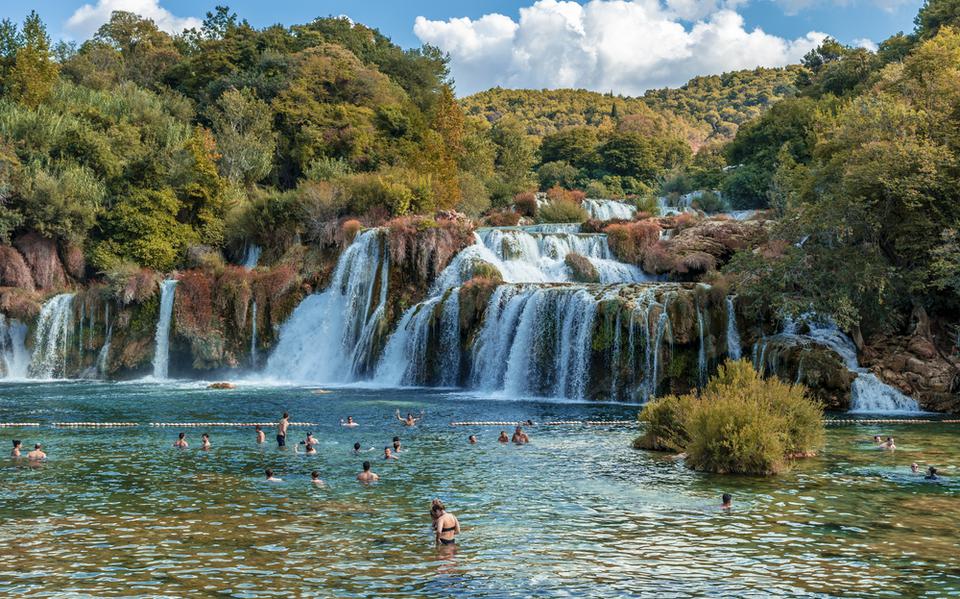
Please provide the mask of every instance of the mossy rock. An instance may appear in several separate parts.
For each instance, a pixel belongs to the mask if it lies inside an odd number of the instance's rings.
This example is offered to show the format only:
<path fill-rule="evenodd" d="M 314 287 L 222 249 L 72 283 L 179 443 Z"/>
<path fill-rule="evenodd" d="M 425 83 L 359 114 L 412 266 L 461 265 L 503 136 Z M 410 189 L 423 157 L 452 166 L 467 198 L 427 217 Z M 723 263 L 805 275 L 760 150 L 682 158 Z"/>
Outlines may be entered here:
<path fill-rule="evenodd" d="M 600 276 L 597 270 L 591 262 L 585 257 L 579 254 L 573 253 L 568 253 L 564 260 L 565 264 L 571 273 L 571 277 L 574 281 L 582 283 L 600 283 Z"/>

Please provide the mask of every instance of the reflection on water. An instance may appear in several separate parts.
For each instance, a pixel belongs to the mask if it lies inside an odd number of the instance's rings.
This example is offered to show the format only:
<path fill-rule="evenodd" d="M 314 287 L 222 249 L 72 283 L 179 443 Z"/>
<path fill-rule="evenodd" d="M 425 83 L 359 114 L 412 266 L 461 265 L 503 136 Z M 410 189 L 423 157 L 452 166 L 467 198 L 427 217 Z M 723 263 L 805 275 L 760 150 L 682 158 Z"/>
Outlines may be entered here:
<path fill-rule="evenodd" d="M 724 477 L 694 473 L 663 456 L 629 450 L 634 431 L 623 428 L 534 427 L 529 447 L 504 446 L 495 442 L 499 428 L 453 428 L 452 420 L 630 418 L 637 408 L 607 405 L 485 401 L 430 391 L 367 391 L 347 388 L 323 395 L 292 388 L 247 388 L 211 392 L 194 385 L 74 384 L 0 385 L 0 421 L 273 421 L 285 409 L 296 420 L 325 423 L 313 432 L 321 441 L 316 457 L 254 444 L 254 431 L 211 427 L 212 451 L 198 451 L 201 429 L 186 429 L 191 450 L 172 449 L 177 429 L 0 429 L 2 440 L 43 441 L 51 459 L 39 468 L 5 459 L 0 490 L 0 538 L 7 549 L 0 565 L 0 595 L 193 596 L 220 594 L 241 597 L 308 595 L 377 597 L 414 594 L 431 597 L 574 596 L 833 595 L 955 595 L 960 593 L 960 560 L 955 523 L 960 516 L 957 425 L 899 425 L 885 429 L 870 426 L 830 428 L 825 452 L 781 478 Z M 455 554 L 439 553 L 431 544 L 429 501 L 440 496 L 465 528 Z M 936 465 L 946 477 L 937 485 L 908 472 L 912 461 Z M 392 417 L 395 409 L 427 412 L 425 424 L 406 430 Z M 363 459 L 370 459 L 382 482 L 366 488 L 353 480 Z M 902 448 L 892 454 L 872 448 L 871 435 L 894 434 Z M 398 434 L 405 448 L 397 462 L 384 463 L 381 450 Z M 723 491 L 733 492 L 735 509 L 727 514 L 715 508 Z M 362 425 L 354 429 L 340 428 L 338 419 L 351 415 Z M 327 487 L 317 488 L 309 483 L 311 470 L 318 470 Z M 262 480 L 268 466 L 285 482 L 269 484 Z M 351 453 L 354 440 L 374 449 L 358 457 Z M 303 439 L 306 429 L 292 429 L 290 441 Z M 480 445 L 466 444 L 469 433 L 479 434 Z"/>

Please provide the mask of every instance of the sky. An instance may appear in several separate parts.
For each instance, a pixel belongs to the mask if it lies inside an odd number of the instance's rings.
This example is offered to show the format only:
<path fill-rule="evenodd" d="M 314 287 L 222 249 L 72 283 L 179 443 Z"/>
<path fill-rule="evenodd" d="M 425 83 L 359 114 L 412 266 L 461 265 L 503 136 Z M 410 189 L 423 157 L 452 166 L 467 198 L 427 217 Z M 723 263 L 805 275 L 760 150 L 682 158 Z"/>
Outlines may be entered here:
<path fill-rule="evenodd" d="M 343 15 L 379 30 L 404 48 L 430 43 L 449 53 L 458 96 L 492 87 L 533 88 L 575 87 L 635 96 L 648 89 L 681 85 L 691 77 L 759 66 L 780 66 L 796 62 L 828 35 L 846 44 L 871 48 L 897 31 L 909 31 L 922 0 L 579 0 L 445 0 L 215 0 L 208 5 L 194 0 L 46 0 L 36 3 L 1 0 L 0 15 L 20 22 L 32 7 L 40 13 L 54 39 L 81 41 L 89 37 L 113 10 L 127 10 L 153 19 L 162 29 L 173 32 L 198 25 L 207 10 L 224 3 L 254 26 L 304 23 L 318 16 Z"/>

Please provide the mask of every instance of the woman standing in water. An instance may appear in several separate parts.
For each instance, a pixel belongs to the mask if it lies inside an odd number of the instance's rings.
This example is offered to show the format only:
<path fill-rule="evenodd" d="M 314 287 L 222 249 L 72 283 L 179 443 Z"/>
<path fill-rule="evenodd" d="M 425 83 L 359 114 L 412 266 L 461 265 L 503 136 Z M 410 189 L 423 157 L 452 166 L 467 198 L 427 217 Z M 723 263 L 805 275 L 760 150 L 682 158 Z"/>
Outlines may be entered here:
<path fill-rule="evenodd" d="M 455 545 L 455 536 L 460 533 L 460 525 L 456 516 L 445 511 L 445 507 L 441 500 L 433 499 L 431 507 L 431 516 L 433 520 L 433 526 L 435 533 L 435 543 L 439 546 L 450 546 Z"/>

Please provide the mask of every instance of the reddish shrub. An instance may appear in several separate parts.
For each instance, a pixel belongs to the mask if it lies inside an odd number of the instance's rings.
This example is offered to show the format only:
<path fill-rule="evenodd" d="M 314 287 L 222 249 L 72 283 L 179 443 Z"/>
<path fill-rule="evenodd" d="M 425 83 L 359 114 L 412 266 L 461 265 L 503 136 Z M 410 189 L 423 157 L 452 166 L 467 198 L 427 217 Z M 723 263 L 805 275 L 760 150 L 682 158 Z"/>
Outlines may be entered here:
<path fill-rule="evenodd" d="M 521 216 L 519 213 L 511 211 L 496 211 L 488 214 L 484 219 L 487 225 L 492 226 L 515 226 L 519 223 Z"/>
<path fill-rule="evenodd" d="M 34 281 L 30 270 L 21 254 L 13 247 L 0 245 L 0 286 L 13 287 L 20 288 L 29 291 L 34 291 Z"/>
<path fill-rule="evenodd" d="M 355 219 L 349 219 L 342 223 L 339 228 L 339 234 L 337 240 L 339 246 L 344 247 L 350 244 L 361 231 L 363 227 L 362 223 Z"/>
<path fill-rule="evenodd" d="M 578 190 L 574 190 L 569 192 L 569 199 L 579 204 L 581 204 L 586 198 L 586 193 L 582 191 Z"/>
<path fill-rule="evenodd" d="M 560 187 L 561 186 L 555 186 L 546 191 L 546 196 L 551 202 L 574 201 L 572 197 L 573 192 Z"/>
<path fill-rule="evenodd" d="M 161 278 L 158 273 L 149 269 L 142 268 L 134 270 L 127 275 L 119 294 L 119 298 L 123 304 L 137 303 L 141 303 L 151 298 L 158 291 Z"/>
<path fill-rule="evenodd" d="M 66 243 L 61 248 L 61 253 L 62 261 L 69 275 L 76 280 L 81 281 L 85 278 L 86 270 L 86 266 L 85 257 L 81 246 L 74 243 Z"/>
<path fill-rule="evenodd" d="M 44 237 L 34 232 L 29 232 L 19 237 L 14 241 L 14 245 L 21 253 L 32 274 L 34 281 L 38 289 L 58 289 L 64 287 L 66 283 L 66 274 L 57 252 L 57 245 L 54 240 Z"/>
<path fill-rule="evenodd" d="M 673 270 L 675 263 L 675 258 L 669 250 L 666 243 L 662 241 L 658 241 L 647 248 L 643 256 L 643 267 L 646 272 L 653 274 L 662 274 Z"/>
<path fill-rule="evenodd" d="M 210 274 L 197 270 L 191 270 L 181 274 L 178 278 L 174 304 L 175 326 L 179 333 L 191 338 L 202 337 L 211 332 L 214 312 L 213 307 L 213 291 L 214 283 Z"/>
<path fill-rule="evenodd" d="M 522 216 L 533 218 L 536 218 L 537 206 L 537 202 L 536 195 L 532 192 L 523 192 L 518 194 L 514 198 L 514 208 L 516 212 Z"/>
<path fill-rule="evenodd" d="M 609 245 L 615 256 L 622 261 L 640 265 L 643 261 L 645 253 L 649 247 L 658 242 L 661 231 L 659 224 L 654 220 L 646 220 L 629 223 L 617 224 L 610 224 L 603 230 L 607 235 Z"/>
<path fill-rule="evenodd" d="M 39 296 L 36 292 L 26 290 L 21 288 L 5 287 L 0 287 L 0 311 L 8 316 L 22 321 L 27 323 L 39 314 L 42 303 Z"/>
<path fill-rule="evenodd" d="M 232 324 L 241 330 L 246 324 L 248 310 L 252 296 L 250 281 L 250 273 L 245 268 L 234 266 L 229 266 L 224 268 L 215 283 L 215 293 L 214 302 L 217 308 L 217 313 L 225 317 L 229 315 L 232 317 Z"/>
<path fill-rule="evenodd" d="M 388 243 L 392 264 L 401 266 L 416 279 L 423 283 L 427 283 L 444 268 L 456 254 L 472 242 L 473 229 L 469 221 L 458 219 L 437 221 L 428 217 L 413 216 L 397 218 L 387 223 L 388 233 Z"/>

